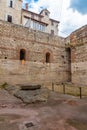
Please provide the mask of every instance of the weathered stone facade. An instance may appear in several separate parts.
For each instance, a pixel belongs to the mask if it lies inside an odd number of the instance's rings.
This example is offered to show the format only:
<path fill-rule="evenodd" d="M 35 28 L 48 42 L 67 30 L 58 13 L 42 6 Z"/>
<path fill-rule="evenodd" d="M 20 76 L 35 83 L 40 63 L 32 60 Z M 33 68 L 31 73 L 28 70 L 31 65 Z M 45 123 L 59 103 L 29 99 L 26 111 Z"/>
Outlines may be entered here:
<path fill-rule="evenodd" d="M 69 37 L 68 43 L 66 39 L 66 46 L 70 47 L 71 49 L 71 77 L 72 81 L 74 84 L 87 85 L 87 25 L 84 26 L 77 30 L 72 33 L 71 34 Z"/>
<path fill-rule="evenodd" d="M 32 83 L 36 83 L 55 82 L 61 82 L 68 81 L 70 77 L 69 76 L 69 71 L 68 56 L 66 52 L 65 45 L 58 36 L 53 36 L 49 34 L 44 33 L 37 31 L 31 30 L 22 26 L 17 25 L 9 23 L 4 21 L 0 21 L 0 83 L 6 82 L 11 83 L 17 84 Z M 20 58 L 20 51 L 23 50 L 24 50 L 25 54 L 24 62 L 22 65 L 22 61 Z M 46 61 L 46 56 L 47 52 L 49 55 L 49 61 Z"/>
<path fill-rule="evenodd" d="M 22 10 L 21 6 L 22 4 L 22 0 L 12 0 L 6 1 L 4 0 L 0 2 L 0 55 L 0 83 L 6 82 L 11 83 L 17 84 L 32 83 L 45 83 L 50 82 L 50 83 L 54 82 L 60 83 L 70 81 L 75 84 L 78 84 L 87 85 L 87 66 L 86 68 L 87 62 L 87 25 L 86 25 L 79 29 L 75 31 L 68 37 L 64 39 L 57 36 L 56 35 L 58 31 L 58 26 L 59 22 L 55 20 L 49 18 L 49 11 L 45 9 L 40 14 L 36 14 L 27 10 Z M 25 27 L 23 27 L 25 23 L 25 22 L 30 19 L 30 21 L 32 17 L 32 22 L 33 24 L 35 20 L 37 24 L 39 22 L 40 22 L 42 28 L 42 24 L 46 24 L 46 29 L 45 33 L 40 31 L 35 30 Z M 54 29 L 54 36 L 53 34 L 49 34 L 52 30 L 52 33 Z M 4 22 L 7 21 L 9 22 Z"/>
<path fill-rule="evenodd" d="M 36 30 L 43 31 L 41 32 L 51 33 L 53 35 L 58 35 L 58 29 L 59 21 L 52 19 L 50 19 L 50 12 L 46 9 L 44 9 L 38 14 L 34 12 L 29 11 L 28 8 L 28 3 L 24 4 L 26 5 L 25 9 L 22 9 L 22 2 L 24 1 L 20 0 L 0 0 L 0 20 L 6 21 L 9 22 L 20 25 Z"/>
<path fill-rule="evenodd" d="M 35 30 L 40 30 L 40 31 L 48 33 L 54 35 L 58 35 L 58 31 L 59 21 L 52 19 L 50 19 L 50 13 L 47 9 L 43 9 L 39 14 L 29 11 L 26 9 L 22 9 L 22 25 L 26 27 L 31 28 Z"/>
<path fill-rule="evenodd" d="M 13 3 L 11 5 L 10 1 L 11 3 L 11 0 L 0 0 L 0 20 L 8 21 L 8 16 L 11 16 L 12 18 L 12 23 L 17 24 L 21 24 L 21 14 L 22 12 L 21 13 L 22 9 L 21 11 L 22 5 L 22 0 L 12 0 Z"/>

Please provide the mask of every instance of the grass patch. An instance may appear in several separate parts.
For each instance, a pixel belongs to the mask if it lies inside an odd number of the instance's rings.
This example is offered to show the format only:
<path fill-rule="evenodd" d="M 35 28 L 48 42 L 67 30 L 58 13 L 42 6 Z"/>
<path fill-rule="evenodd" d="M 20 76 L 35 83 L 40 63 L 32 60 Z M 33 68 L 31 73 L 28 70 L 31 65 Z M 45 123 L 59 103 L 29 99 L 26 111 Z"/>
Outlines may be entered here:
<path fill-rule="evenodd" d="M 1 85 L 0 86 L 1 89 L 3 89 L 8 85 L 6 81 L 5 83 L 4 83 Z"/>

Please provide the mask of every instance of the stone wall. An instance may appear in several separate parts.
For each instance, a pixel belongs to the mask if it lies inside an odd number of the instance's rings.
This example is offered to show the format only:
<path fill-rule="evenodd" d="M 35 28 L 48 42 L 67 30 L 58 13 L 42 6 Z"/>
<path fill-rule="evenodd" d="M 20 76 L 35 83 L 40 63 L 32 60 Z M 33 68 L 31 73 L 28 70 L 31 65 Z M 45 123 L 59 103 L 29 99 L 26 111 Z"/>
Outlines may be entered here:
<path fill-rule="evenodd" d="M 59 38 L 60 37 L 50 35 L 48 34 L 37 31 L 34 31 L 27 28 L 21 27 L 23 26 L 16 25 L 2 21 L 0 21 L 0 83 L 6 82 L 18 84 L 29 83 L 36 83 L 55 82 L 64 82 L 68 80 L 69 78 L 69 65 L 67 59 L 67 55 L 64 43 L 63 44 Z M 20 51 L 21 49 L 25 50 L 25 62 L 23 65 L 22 62 L 20 59 Z M 49 52 L 50 54 L 50 63 L 46 63 L 46 53 Z"/>
<path fill-rule="evenodd" d="M 72 82 L 76 84 L 78 84 L 87 85 L 87 44 L 85 44 L 85 45 L 77 47 L 73 50 L 76 50 L 74 52 L 75 58 L 73 63 L 72 64 Z"/>
<path fill-rule="evenodd" d="M 76 84 L 87 85 L 87 25 L 86 25 L 72 33 L 70 36 L 71 52 L 72 57 L 71 55 L 71 60 L 72 64 L 71 62 L 72 70 L 71 68 L 72 76 L 72 82 Z"/>

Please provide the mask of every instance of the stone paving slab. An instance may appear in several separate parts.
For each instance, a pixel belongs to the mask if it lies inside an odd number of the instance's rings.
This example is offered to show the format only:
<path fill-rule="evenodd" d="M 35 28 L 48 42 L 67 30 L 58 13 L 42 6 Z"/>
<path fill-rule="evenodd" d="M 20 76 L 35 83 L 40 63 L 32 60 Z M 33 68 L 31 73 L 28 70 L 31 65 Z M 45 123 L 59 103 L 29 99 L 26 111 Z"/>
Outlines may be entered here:
<path fill-rule="evenodd" d="M 3 89 L 0 89 L 0 104 L 1 102 L 5 103 L 3 102 L 7 103 L 5 102 L 10 103 L 20 103 L 22 101 L 18 99 L 14 96 L 8 93 L 9 92 Z"/>
<path fill-rule="evenodd" d="M 77 98 L 72 96 L 60 94 L 52 92 L 51 92 L 49 96 L 49 100 L 45 103 L 41 103 L 31 104 L 26 105 L 22 108 L 23 107 L 17 108 L 18 107 L 12 108 L 8 108 L 8 106 L 5 108 L 0 108 L 0 130 L 87 130 L 87 100 L 86 98 L 82 99 Z M 33 124 L 33 126 L 28 128 L 26 128 L 25 124 L 32 122 Z M 8 94 L 4 95 L 7 96 L 7 99 L 5 97 L 5 100 L 10 100 L 10 95 Z M 1 95 L 2 95 L 0 98 L 3 97 L 4 91 L 3 91 Z M 6 115 L 8 115 L 8 120 L 6 120 Z M 1 117 L 4 116 L 4 118 Z M 13 99 L 12 100 L 13 102 Z M 14 103 L 15 105 L 15 102 Z"/>

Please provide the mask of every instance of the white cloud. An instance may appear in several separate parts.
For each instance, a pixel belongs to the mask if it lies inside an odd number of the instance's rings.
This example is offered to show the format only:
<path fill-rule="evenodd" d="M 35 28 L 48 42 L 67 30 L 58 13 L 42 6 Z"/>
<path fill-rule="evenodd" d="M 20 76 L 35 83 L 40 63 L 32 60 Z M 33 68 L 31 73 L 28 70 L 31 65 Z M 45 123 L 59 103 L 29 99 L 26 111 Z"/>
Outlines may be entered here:
<path fill-rule="evenodd" d="M 87 23 L 87 15 L 83 15 L 76 11 L 73 11 L 73 10 L 69 8 L 70 4 L 70 0 L 38 0 L 38 2 L 34 2 L 34 0 L 31 0 L 30 4 L 29 5 L 30 9 L 28 9 L 34 12 L 39 13 L 41 11 L 41 7 L 46 8 L 50 11 L 50 17 L 59 21 L 60 21 L 59 30 L 59 35 L 66 36 L 67 36 L 68 33 L 68 36 L 71 32 Z M 24 2 L 28 1 L 29 0 L 24 0 Z"/>
<path fill-rule="evenodd" d="M 70 0 L 67 0 L 67 2 L 66 4 L 66 0 L 64 0 L 63 4 L 62 15 L 61 23 L 59 29 L 62 31 L 61 33 L 60 31 L 60 35 L 61 35 L 65 36 L 64 35 L 62 32 L 65 32 L 66 33 L 65 35 L 66 36 L 66 34 L 68 34 L 72 33 L 71 32 L 84 25 L 87 24 L 87 15 L 83 15 L 76 11 L 73 11 L 73 10 L 69 8 L 70 2 Z"/>

